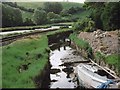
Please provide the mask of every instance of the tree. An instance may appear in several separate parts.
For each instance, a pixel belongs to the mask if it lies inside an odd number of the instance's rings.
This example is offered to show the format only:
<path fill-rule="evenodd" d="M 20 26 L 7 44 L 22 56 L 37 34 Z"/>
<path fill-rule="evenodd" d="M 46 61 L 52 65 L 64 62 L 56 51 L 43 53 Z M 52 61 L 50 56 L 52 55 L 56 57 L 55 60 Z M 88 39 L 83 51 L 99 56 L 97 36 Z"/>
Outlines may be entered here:
<path fill-rule="evenodd" d="M 36 9 L 33 15 L 33 20 L 36 25 L 38 25 L 45 24 L 47 21 L 47 13 L 43 10 Z"/>
<path fill-rule="evenodd" d="M 107 2 L 109 3 L 101 2 L 86 2 L 84 5 L 85 8 L 91 10 L 92 12 L 93 13 L 89 16 L 91 17 L 94 22 L 95 20 L 95 27 L 98 28 L 105 30 L 112 30 L 119 29 L 120 27 L 119 22 L 120 24 L 119 10 L 120 12 L 120 2 Z"/>
<path fill-rule="evenodd" d="M 24 24 L 25 25 L 27 26 L 34 25 L 33 21 L 29 18 L 26 18 Z"/>
<path fill-rule="evenodd" d="M 56 14 L 60 14 L 60 12 L 61 12 L 63 8 L 61 3 L 57 2 L 45 2 L 44 5 L 44 10 L 47 12 L 54 12 Z"/>
<path fill-rule="evenodd" d="M 95 27 L 95 22 L 89 18 L 87 18 L 81 21 L 79 19 L 75 24 L 74 22 L 73 28 L 76 32 L 83 31 L 89 32 L 94 31 Z"/>
<path fill-rule="evenodd" d="M 120 12 L 120 2 L 113 2 L 115 3 L 111 2 L 113 3 L 109 2 L 111 3 L 106 4 L 106 6 L 101 16 L 102 21 L 104 30 L 112 30 L 119 29 L 120 27 L 119 22 L 120 24 L 119 10 Z"/>
<path fill-rule="evenodd" d="M 55 12 L 50 12 L 47 14 L 47 18 L 50 19 L 56 19 L 61 17 L 59 15 L 54 13 Z"/>
<path fill-rule="evenodd" d="M 67 9 L 63 9 L 60 13 L 61 16 L 69 16 L 68 10 Z"/>
<path fill-rule="evenodd" d="M 16 8 L 13 8 L 7 5 L 2 4 L 2 25 L 3 27 L 14 26 L 19 26 L 23 24 L 22 14 L 21 13 L 20 9 Z"/>

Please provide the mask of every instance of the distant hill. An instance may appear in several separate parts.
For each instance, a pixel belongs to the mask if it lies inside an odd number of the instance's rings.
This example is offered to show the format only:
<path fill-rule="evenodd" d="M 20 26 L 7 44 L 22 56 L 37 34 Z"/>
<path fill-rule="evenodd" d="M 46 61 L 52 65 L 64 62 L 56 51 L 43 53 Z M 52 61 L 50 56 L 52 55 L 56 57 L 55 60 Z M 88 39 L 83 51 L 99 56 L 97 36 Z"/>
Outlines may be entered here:
<path fill-rule="evenodd" d="M 24 7 L 28 9 L 31 8 L 31 9 L 35 9 L 39 7 L 43 8 L 44 7 L 44 3 L 46 2 L 17 2 L 17 5 Z M 60 2 L 62 5 L 64 9 L 68 9 L 72 7 L 81 7 L 84 5 L 80 3 L 66 2 Z M 21 10 L 22 11 L 23 19 L 28 18 L 26 17 L 31 18 L 32 18 L 32 13 L 30 12 L 28 12 Z"/>
<path fill-rule="evenodd" d="M 21 7 L 23 7 L 27 9 L 34 9 L 34 10 L 39 7 L 43 8 L 44 7 L 44 3 L 46 2 L 17 2 L 17 5 Z M 64 9 L 68 9 L 72 7 L 81 7 L 84 5 L 82 3 L 78 3 L 68 2 L 59 2 L 62 4 L 63 8 Z M 73 16 L 69 18 L 78 18 L 82 19 L 89 15 L 89 12 L 87 11 L 83 11 L 85 12 L 79 12 L 71 15 Z M 25 21 L 26 18 L 31 18 L 32 20 L 33 16 L 33 12 L 29 12 L 26 10 L 19 8 L 21 10 L 23 19 Z"/>
<path fill-rule="evenodd" d="M 28 8 L 32 8 L 35 9 L 39 7 L 43 7 L 44 2 L 17 2 L 18 5 Z M 82 7 L 84 5 L 80 3 L 66 2 L 60 2 L 62 5 L 64 9 L 69 9 L 71 7 Z"/>

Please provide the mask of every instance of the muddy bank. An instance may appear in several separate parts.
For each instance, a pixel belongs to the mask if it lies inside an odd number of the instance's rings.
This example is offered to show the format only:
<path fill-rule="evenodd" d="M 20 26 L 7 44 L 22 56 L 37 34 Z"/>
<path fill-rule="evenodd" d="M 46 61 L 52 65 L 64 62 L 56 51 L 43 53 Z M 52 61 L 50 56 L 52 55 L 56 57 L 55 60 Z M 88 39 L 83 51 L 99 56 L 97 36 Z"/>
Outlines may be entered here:
<path fill-rule="evenodd" d="M 48 62 L 45 66 L 41 73 L 37 76 L 34 78 L 34 82 L 35 82 L 37 88 L 49 88 L 50 76 L 50 66 L 51 68 L 50 63 L 48 60 Z"/>

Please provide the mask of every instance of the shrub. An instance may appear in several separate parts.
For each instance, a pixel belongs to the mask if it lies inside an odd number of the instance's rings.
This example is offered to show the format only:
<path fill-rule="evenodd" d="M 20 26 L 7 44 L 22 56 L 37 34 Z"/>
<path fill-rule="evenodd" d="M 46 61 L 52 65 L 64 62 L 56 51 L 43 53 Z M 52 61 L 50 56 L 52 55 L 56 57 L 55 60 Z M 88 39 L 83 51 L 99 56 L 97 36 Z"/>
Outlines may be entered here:
<path fill-rule="evenodd" d="M 36 9 L 33 15 L 33 19 L 35 24 L 38 25 L 44 24 L 47 23 L 47 13 L 43 10 Z"/>
<path fill-rule="evenodd" d="M 95 27 L 95 25 L 94 21 L 89 18 L 87 18 L 83 20 L 82 21 L 78 20 L 79 21 L 73 24 L 73 29 L 78 32 L 79 31 L 84 31 L 89 32 L 94 31 Z"/>

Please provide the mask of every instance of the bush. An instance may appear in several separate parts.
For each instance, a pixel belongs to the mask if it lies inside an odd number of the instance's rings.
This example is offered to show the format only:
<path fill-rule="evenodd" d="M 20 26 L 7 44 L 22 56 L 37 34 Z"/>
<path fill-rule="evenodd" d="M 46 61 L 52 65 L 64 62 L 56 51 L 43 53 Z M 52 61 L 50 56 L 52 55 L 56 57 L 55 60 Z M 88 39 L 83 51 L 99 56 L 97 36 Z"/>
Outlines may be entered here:
<path fill-rule="evenodd" d="M 87 18 L 83 20 L 82 21 L 78 20 L 79 21 L 73 24 L 73 28 L 76 32 L 83 31 L 89 32 L 94 31 L 95 27 L 95 25 L 94 21 L 89 18 Z"/>
<path fill-rule="evenodd" d="M 119 29 L 120 27 L 119 22 L 120 24 L 119 20 L 120 20 L 118 13 L 120 10 L 120 2 L 115 2 L 113 3 L 108 3 L 105 8 L 103 12 L 102 13 L 101 17 L 103 25 L 103 29 L 106 30 L 112 30 Z"/>
<path fill-rule="evenodd" d="M 2 6 L 2 27 L 15 26 L 19 26 L 23 24 L 22 14 L 20 10 L 21 9 L 15 8 L 13 8 L 7 5 L 1 4 Z"/>
<path fill-rule="evenodd" d="M 56 19 L 60 18 L 60 15 L 54 13 L 54 12 L 50 12 L 47 14 L 47 18 L 50 19 Z"/>
<path fill-rule="evenodd" d="M 61 17 L 62 16 L 69 16 L 70 14 L 69 15 L 68 10 L 64 9 L 60 12 Z"/>
<path fill-rule="evenodd" d="M 29 26 L 35 25 L 31 19 L 30 18 L 26 18 L 24 24 L 24 25 Z"/>
<path fill-rule="evenodd" d="M 35 24 L 38 25 L 44 24 L 47 23 L 47 13 L 43 10 L 36 9 L 33 15 L 33 19 Z"/>

